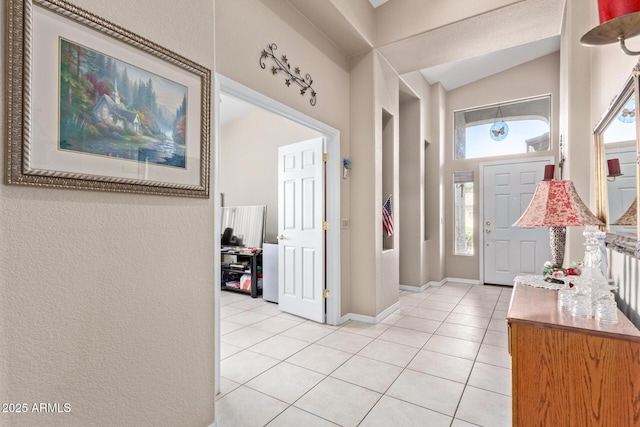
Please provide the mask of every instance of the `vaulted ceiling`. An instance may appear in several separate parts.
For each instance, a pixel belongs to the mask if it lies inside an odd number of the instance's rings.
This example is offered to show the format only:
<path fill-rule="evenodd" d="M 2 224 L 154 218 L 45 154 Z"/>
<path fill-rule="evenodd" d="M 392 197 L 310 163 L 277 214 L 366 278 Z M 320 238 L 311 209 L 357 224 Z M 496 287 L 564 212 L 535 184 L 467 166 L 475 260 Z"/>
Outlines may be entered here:
<path fill-rule="evenodd" d="M 420 71 L 431 84 L 440 82 L 447 91 L 559 50 L 565 0 L 487 0 L 479 1 L 459 0 L 359 0 L 347 2 L 340 0 L 309 1 L 305 0 L 287 0 L 349 57 L 375 47 L 389 61 L 399 74 Z"/>

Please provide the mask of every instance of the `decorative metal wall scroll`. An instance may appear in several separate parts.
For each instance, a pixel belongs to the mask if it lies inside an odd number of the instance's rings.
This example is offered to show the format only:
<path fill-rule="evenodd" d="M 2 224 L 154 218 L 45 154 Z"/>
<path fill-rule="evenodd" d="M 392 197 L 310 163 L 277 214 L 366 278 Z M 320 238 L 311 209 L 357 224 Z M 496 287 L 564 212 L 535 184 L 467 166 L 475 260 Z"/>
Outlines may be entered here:
<path fill-rule="evenodd" d="M 310 104 L 315 107 L 316 103 L 316 93 L 311 86 L 314 81 L 308 73 L 303 76 L 299 67 L 295 67 L 292 73 L 291 66 L 285 54 L 278 58 L 273 51 L 277 50 L 277 45 L 273 43 L 268 45 L 268 50 L 263 50 L 259 61 L 261 69 L 266 69 L 265 59 L 271 58 L 274 63 L 271 68 L 272 75 L 275 75 L 282 71 L 286 75 L 285 84 L 289 88 L 293 82 L 300 87 L 300 93 L 303 97 L 308 90 L 311 94 Z"/>

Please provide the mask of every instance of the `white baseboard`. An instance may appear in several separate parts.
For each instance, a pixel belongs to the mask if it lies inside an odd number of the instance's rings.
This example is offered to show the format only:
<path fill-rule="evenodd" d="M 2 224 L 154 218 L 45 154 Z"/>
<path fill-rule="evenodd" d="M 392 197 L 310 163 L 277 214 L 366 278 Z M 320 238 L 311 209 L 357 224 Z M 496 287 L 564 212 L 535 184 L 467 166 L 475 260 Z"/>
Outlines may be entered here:
<path fill-rule="evenodd" d="M 443 282 L 453 282 L 467 284 L 475 285 L 479 285 L 480 281 L 478 280 L 468 279 L 452 278 L 446 277 Z"/>
<path fill-rule="evenodd" d="M 217 427 L 217 423 L 215 422 L 208 427 Z"/>
<path fill-rule="evenodd" d="M 377 324 L 395 311 L 400 307 L 400 303 L 396 302 L 391 306 L 386 309 L 375 317 L 371 316 L 367 316 L 354 313 L 349 313 L 341 318 L 345 320 L 352 320 L 370 324 Z"/>
<path fill-rule="evenodd" d="M 427 285 L 428 286 L 432 286 L 436 287 L 444 285 L 446 283 L 447 279 L 444 279 L 439 282 L 433 281 L 428 282 Z"/>
<path fill-rule="evenodd" d="M 401 285 L 399 285 L 399 289 L 401 290 L 413 292 L 421 292 L 430 287 L 430 283 L 428 283 L 421 286 Z"/>

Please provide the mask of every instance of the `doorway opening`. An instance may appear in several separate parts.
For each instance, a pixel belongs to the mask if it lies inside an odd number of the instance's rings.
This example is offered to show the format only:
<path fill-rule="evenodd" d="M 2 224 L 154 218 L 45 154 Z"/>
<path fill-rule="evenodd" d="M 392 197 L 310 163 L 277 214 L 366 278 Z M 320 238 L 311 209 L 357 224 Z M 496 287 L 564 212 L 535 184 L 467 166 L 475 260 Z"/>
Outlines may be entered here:
<path fill-rule="evenodd" d="M 340 134 L 338 130 L 225 77 L 217 74 L 216 79 L 215 98 L 218 104 L 216 111 L 217 122 L 220 122 L 220 97 L 222 93 L 315 131 L 325 139 L 328 158 L 326 165 L 326 197 L 325 201 L 326 217 L 329 227 L 326 231 L 326 255 L 325 259 L 326 277 L 326 288 L 330 297 L 326 302 L 326 324 L 337 325 L 341 323 L 340 288 L 340 184 L 341 170 L 340 147 Z M 219 263 L 214 263 L 215 309 L 215 384 L 216 394 L 220 389 L 220 283 L 221 273 Z M 214 229 L 219 231 L 221 222 L 220 213 L 221 200 L 220 183 L 220 174 L 221 156 L 219 128 L 218 133 L 214 135 L 213 162 L 213 195 L 215 207 Z M 221 245 L 220 239 L 215 239 L 214 245 L 215 253 L 220 253 Z M 265 164 L 264 167 L 277 168 L 277 164 Z"/>

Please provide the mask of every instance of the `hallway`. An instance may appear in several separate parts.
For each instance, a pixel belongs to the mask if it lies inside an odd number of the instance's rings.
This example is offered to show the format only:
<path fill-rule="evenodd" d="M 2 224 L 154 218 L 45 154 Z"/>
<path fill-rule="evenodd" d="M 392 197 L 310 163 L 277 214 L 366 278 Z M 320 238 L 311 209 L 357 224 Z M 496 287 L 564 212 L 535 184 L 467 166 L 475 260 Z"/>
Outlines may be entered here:
<path fill-rule="evenodd" d="M 276 304 L 222 291 L 221 307 L 221 393 L 217 396 L 216 411 L 218 427 L 270 426 L 454 426 L 511 426 L 511 360 L 507 350 L 508 338 L 505 318 L 511 294 L 511 287 L 487 286 L 448 283 L 439 287 L 431 287 L 419 293 L 400 291 L 400 308 L 376 326 L 352 320 L 338 327 L 317 324 L 279 311 Z"/>

